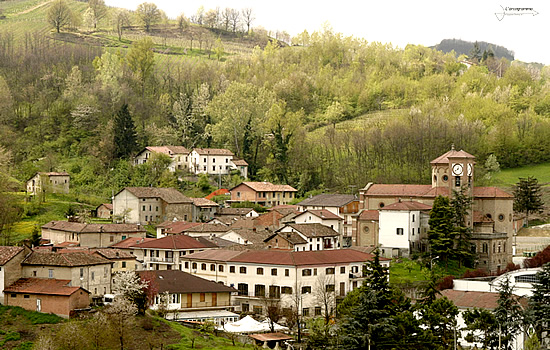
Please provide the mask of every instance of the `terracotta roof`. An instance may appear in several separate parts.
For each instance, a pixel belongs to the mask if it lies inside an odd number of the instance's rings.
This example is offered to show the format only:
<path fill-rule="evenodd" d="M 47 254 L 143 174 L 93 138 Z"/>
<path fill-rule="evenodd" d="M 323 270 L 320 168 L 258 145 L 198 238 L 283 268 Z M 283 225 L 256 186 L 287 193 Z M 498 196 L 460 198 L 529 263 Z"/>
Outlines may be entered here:
<path fill-rule="evenodd" d="M 232 161 L 235 166 L 248 166 L 248 163 L 243 159 L 233 159 Z"/>
<path fill-rule="evenodd" d="M 69 173 L 65 172 L 38 172 L 37 174 L 49 176 L 70 176 Z"/>
<path fill-rule="evenodd" d="M 199 224 L 201 225 L 194 226 L 187 229 L 183 230 L 183 232 L 188 233 L 192 232 L 197 233 L 206 233 L 213 232 L 211 233 L 220 232 L 227 232 L 231 228 L 227 226 L 222 224 L 204 223 Z"/>
<path fill-rule="evenodd" d="M 0 266 L 4 265 L 10 260 L 22 251 L 25 249 L 23 247 L 7 246 L 0 246 Z"/>
<path fill-rule="evenodd" d="M 473 216 L 473 222 L 476 223 L 484 223 L 482 222 L 488 223 L 492 223 L 495 221 L 478 211 L 474 211 Z"/>
<path fill-rule="evenodd" d="M 155 240 L 155 238 L 140 238 L 130 237 L 125 239 L 110 246 L 108 247 L 111 248 L 116 248 L 127 249 L 140 243 L 151 241 Z"/>
<path fill-rule="evenodd" d="M 192 222 L 178 221 L 166 221 L 161 224 L 157 225 L 157 228 L 164 228 L 166 234 L 181 234 L 186 229 L 201 225 L 201 223 Z"/>
<path fill-rule="evenodd" d="M 228 250 L 215 250 L 199 252 L 185 256 L 184 259 L 250 263 L 260 264 L 281 265 L 300 266 L 329 265 L 350 263 L 357 262 L 365 262 L 372 259 L 373 255 L 354 249 L 337 249 L 333 250 L 305 251 L 261 250 L 230 251 Z M 391 260 L 386 258 L 380 258 L 381 262 Z"/>
<path fill-rule="evenodd" d="M 377 210 L 365 210 L 361 212 L 359 216 L 359 220 L 370 221 L 379 221 L 379 211 Z"/>
<path fill-rule="evenodd" d="M 472 291 L 462 291 L 450 289 L 446 289 L 441 291 L 441 295 L 446 297 L 454 303 L 457 307 L 462 308 L 470 308 L 495 309 L 498 305 L 499 293 L 482 292 Z"/>
<path fill-rule="evenodd" d="M 220 208 L 216 214 L 216 216 L 222 216 L 226 215 L 233 216 L 244 216 L 255 210 L 252 208 Z"/>
<path fill-rule="evenodd" d="M 200 155 L 221 155 L 232 156 L 235 154 L 230 151 L 231 150 L 225 149 L 220 149 L 202 148 L 196 148 L 192 150 L 194 151 Z"/>
<path fill-rule="evenodd" d="M 81 287 L 68 286 L 72 282 L 69 280 L 49 279 L 30 278 L 21 278 L 5 289 L 4 292 L 14 293 L 37 294 L 56 295 L 69 296 L 81 289 L 86 293 L 90 293 Z"/>
<path fill-rule="evenodd" d="M 288 224 L 291 228 L 309 238 L 320 237 L 332 237 L 339 236 L 339 233 L 327 226 L 323 225 L 319 223 L 304 223 L 302 224 Z M 279 229 L 279 231 L 283 229 Z"/>
<path fill-rule="evenodd" d="M 162 293 L 166 292 L 173 293 L 197 293 L 226 292 L 231 293 L 236 291 L 234 288 L 212 281 L 178 270 L 149 270 L 147 271 L 138 271 L 137 273 L 143 278 L 151 278 L 158 286 L 158 293 Z"/>
<path fill-rule="evenodd" d="M 218 246 L 219 247 L 227 247 L 237 245 L 239 244 L 219 237 L 205 237 L 201 236 L 196 239 L 200 242 L 207 242 L 212 243 Z"/>
<path fill-rule="evenodd" d="M 222 188 L 214 191 L 205 197 L 207 199 L 211 199 L 215 196 L 222 195 L 230 195 L 230 194 L 229 190 L 225 189 Z"/>
<path fill-rule="evenodd" d="M 499 188 L 495 187 L 474 187 L 474 197 L 477 198 L 513 198 L 515 197 L 511 194 Z"/>
<path fill-rule="evenodd" d="M 83 252 L 75 252 L 59 253 L 49 252 L 35 251 L 22 262 L 22 265 L 33 265 L 56 266 L 74 267 L 75 266 L 86 266 L 104 264 L 110 264 L 110 261 L 104 258 Z"/>
<path fill-rule="evenodd" d="M 244 182 L 239 185 L 233 188 L 232 190 L 237 187 L 243 185 L 244 185 L 252 189 L 257 192 L 296 192 L 297 190 L 292 187 L 288 185 L 276 185 L 269 182 Z"/>
<path fill-rule="evenodd" d="M 415 201 L 401 201 L 386 206 L 380 209 L 381 210 L 403 211 L 407 211 L 418 210 L 420 211 L 431 210 L 432 206 L 428 205 Z"/>
<path fill-rule="evenodd" d="M 296 232 L 277 232 L 276 234 L 272 235 L 265 240 L 266 243 L 276 236 L 278 236 L 286 240 L 290 243 L 294 245 L 299 244 L 307 244 L 307 240 L 306 240 Z"/>
<path fill-rule="evenodd" d="M 322 219 L 333 220 L 343 220 L 343 218 L 337 215 L 326 209 L 322 209 L 320 210 L 307 210 L 301 213 L 296 215 L 296 217 L 298 217 L 304 215 L 308 213 L 316 216 Z"/>
<path fill-rule="evenodd" d="M 356 200 L 358 200 L 356 196 L 352 195 L 340 194 L 321 194 L 316 196 L 305 199 L 297 205 L 306 206 L 319 206 L 340 207 L 344 206 Z"/>
<path fill-rule="evenodd" d="M 166 155 L 179 154 L 189 154 L 190 152 L 188 149 L 182 146 L 150 146 L 146 147 L 146 149 L 152 152 L 161 153 L 168 154 Z"/>
<path fill-rule="evenodd" d="M 192 203 L 192 200 L 184 195 L 180 192 L 174 188 L 167 188 L 145 187 L 126 187 L 125 189 L 139 198 L 160 198 L 164 201 L 170 204 L 175 203 Z"/>
<path fill-rule="evenodd" d="M 75 247 L 79 247 L 81 245 L 77 242 L 74 242 L 67 241 L 63 242 L 56 244 L 55 245 L 56 248 L 60 247 L 63 248 Z"/>
<path fill-rule="evenodd" d="M 462 150 L 458 151 L 456 151 L 453 146 L 451 150 L 438 157 L 430 162 L 430 164 L 446 164 L 450 163 L 448 158 L 467 158 L 474 159 L 476 158 L 472 155 Z"/>
<path fill-rule="evenodd" d="M 106 224 L 88 224 L 75 222 L 61 221 L 51 221 L 41 227 L 43 228 L 69 232 L 92 233 L 106 232 L 111 233 L 145 232 L 146 231 L 144 227 L 140 225 L 134 224 L 114 224 L 110 223 Z"/>
<path fill-rule="evenodd" d="M 264 230 L 252 230 L 244 228 L 234 228 L 229 231 L 220 238 L 222 238 L 226 235 L 233 231 L 247 241 L 254 244 L 254 243 L 258 244 L 263 243 L 265 239 L 269 237 L 272 233 L 272 231 Z"/>
<path fill-rule="evenodd" d="M 186 235 L 170 235 L 165 237 L 145 242 L 132 246 L 134 248 L 143 248 L 166 249 L 172 249 L 176 250 L 181 249 L 201 249 L 214 248 L 218 247 L 213 243 L 207 244 L 204 242 L 200 242 L 194 238 Z"/>
<path fill-rule="evenodd" d="M 99 207 L 104 206 L 106 209 L 111 210 L 113 209 L 113 205 L 110 203 L 104 203 L 100 205 L 95 209 L 98 209 Z"/>
<path fill-rule="evenodd" d="M 219 204 L 215 202 L 205 198 L 190 198 L 195 206 L 200 207 L 218 207 L 219 205 Z"/>
<path fill-rule="evenodd" d="M 266 210 L 271 211 L 276 211 L 280 212 L 283 211 L 284 213 L 288 213 L 290 210 L 295 211 L 299 210 L 298 209 L 298 205 L 295 205 L 286 204 L 282 205 L 279 205 L 271 207 Z"/>
<path fill-rule="evenodd" d="M 112 260 L 116 260 L 137 259 L 134 255 L 127 251 L 122 249 L 110 248 L 100 248 L 98 249 L 94 249 L 90 251 L 93 253 L 98 254 L 107 259 Z"/>
<path fill-rule="evenodd" d="M 439 195 L 449 196 L 449 189 L 446 187 L 438 187 L 432 188 L 432 185 L 421 185 L 399 184 L 373 184 L 365 191 L 365 195 L 370 196 L 392 196 L 405 198 L 412 197 L 417 197 L 434 198 Z M 496 187 L 474 187 L 474 198 L 512 198 L 514 196 Z"/>

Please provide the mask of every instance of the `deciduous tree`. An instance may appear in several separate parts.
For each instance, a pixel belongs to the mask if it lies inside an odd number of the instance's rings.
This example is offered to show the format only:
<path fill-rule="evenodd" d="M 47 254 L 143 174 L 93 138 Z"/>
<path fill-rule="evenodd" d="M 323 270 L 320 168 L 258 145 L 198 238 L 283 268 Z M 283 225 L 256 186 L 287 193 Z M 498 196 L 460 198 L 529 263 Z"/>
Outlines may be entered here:
<path fill-rule="evenodd" d="M 527 178 L 520 178 L 514 189 L 514 210 L 517 212 L 522 212 L 526 214 L 526 220 L 527 226 L 529 221 L 529 214 L 541 212 L 544 205 L 542 198 L 541 188 L 536 178 L 530 176 Z"/>
<path fill-rule="evenodd" d="M 57 0 L 50 4 L 47 14 L 47 21 L 52 27 L 56 29 L 57 33 L 60 33 L 60 30 L 69 24 L 71 20 L 72 12 L 64 0 Z"/>
<path fill-rule="evenodd" d="M 114 24 L 114 28 L 117 32 L 118 40 L 121 41 L 124 28 L 128 27 L 131 23 L 130 18 L 130 13 L 126 10 L 122 9 L 117 11 L 114 15 L 113 24 Z"/>
<path fill-rule="evenodd" d="M 137 6 L 136 12 L 146 31 L 149 32 L 152 25 L 161 20 L 162 16 L 161 17 L 161 12 L 156 5 L 157 4 L 145 2 Z"/>

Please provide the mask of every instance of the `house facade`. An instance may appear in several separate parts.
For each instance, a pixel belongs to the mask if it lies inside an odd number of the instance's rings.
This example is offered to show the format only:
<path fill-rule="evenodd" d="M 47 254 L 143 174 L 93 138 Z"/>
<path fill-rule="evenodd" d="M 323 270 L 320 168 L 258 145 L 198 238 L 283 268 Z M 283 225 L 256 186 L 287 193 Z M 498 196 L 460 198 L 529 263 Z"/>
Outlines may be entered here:
<path fill-rule="evenodd" d="M 472 229 L 472 250 L 477 254 L 476 267 L 495 272 L 505 268 L 508 262 L 512 262 L 513 214 L 513 195 L 495 187 L 478 187 L 474 185 L 474 177 L 475 157 L 463 150 L 458 151 L 453 148 L 431 162 L 432 172 L 432 185 L 377 184 L 369 183 L 360 192 L 360 205 L 363 210 L 378 210 L 401 200 L 416 201 L 431 206 L 438 195 L 453 196 L 454 191 L 464 190 L 465 194 L 474 198 L 467 223 Z M 420 249 L 428 249 L 425 239 Z M 362 237 L 372 242 L 368 237 Z M 360 242 L 363 247 L 366 242 Z M 371 233 L 378 236 L 378 232 Z"/>
<path fill-rule="evenodd" d="M 219 204 L 215 202 L 205 198 L 191 198 L 193 203 L 192 212 L 192 222 L 206 222 L 214 218 L 214 217 L 220 208 Z"/>
<path fill-rule="evenodd" d="M 146 234 L 145 228 L 140 225 L 134 224 L 90 224 L 62 221 L 52 221 L 42 226 L 42 238 L 50 241 L 50 243 L 57 244 L 68 242 L 75 243 L 82 247 L 98 248 L 103 247 L 107 247 L 128 238 L 144 238 Z"/>
<path fill-rule="evenodd" d="M 287 224 L 265 240 L 266 245 L 273 249 L 291 249 L 295 251 L 312 251 L 340 249 L 339 239 L 340 235 L 336 231 L 329 227 L 319 223 L 308 223 L 306 224 Z M 284 242 L 288 242 L 286 247 Z"/>
<path fill-rule="evenodd" d="M 243 251 L 223 250 L 206 251 L 189 255 L 183 259 L 182 270 L 203 278 L 238 289 L 238 295 L 234 297 L 234 304 L 237 311 L 261 313 L 265 312 L 265 298 L 279 300 L 283 308 L 295 308 L 296 295 L 300 301 L 299 309 L 304 316 L 321 315 L 322 309 L 317 297 L 321 293 L 329 293 L 336 308 L 336 300 L 361 285 L 364 278 L 362 268 L 364 263 L 372 259 L 373 255 L 352 249 L 340 250 L 303 251 L 298 252 L 277 250 L 247 250 Z M 389 259 L 381 258 L 382 265 L 389 266 Z"/>
<path fill-rule="evenodd" d="M 95 209 L 96 218 L 100 218 L 108 219 L 112 218 L 113 212 L 113 207 L 111 203 L 104 203 L 100 205 Z"/>
<path fill-rule="evenodd" d="M 288 185 L 275 185 L 269 182 L 244 182 L 230 190 L 231 194 L 231 202 L 243 202 L 247 201 L 269 207 L 278 205 L 287 204 L 292 201 L 295 197 L 297 190 Z"/>
<path fill-rule="evenodd" d="M 30 249 L 25 247 L 5 246 L 0 246 L 0 304 L 4 304 L 4 289 L 19 279 L 22 275 L 21 263 L 24 259 L 31 251 Z"/>
<path fill-rule="evenodd" d="M 70 175 L 65 172 L 38 172 L 31 178 L 27 181 L 26 186 L 27 193 L 32 193 L 30 194 L 36 195 L 40 193 L 59 193 L 68 194 L 70 186 Z"/>
<path fill-rule="evenodd" d="M 81 287 L 90 292 L 90 297 L 98 297 L 111 292 L 111 262 L 104 258 L 83 252 L 60 253 L 48 252 L 39 252 L 35 251 L 25 258 L 21 264 L 22 268 L 22 277 L 29 278 L 52 279 L 69 280 L 72 287 Z"/>
<path fill-rule="evenodd" d="M 190 154 L 190 171 L 195 174 L 222 175 L 228 175 L 232 169 L 237 169 L 233 163 L 233 158 L 234 154 L 230 151 L 226 149 L 195 148 Z"/>
<path fill-rule="evenodd" d="M 182 146 L 148 146 L 139 153 L 134 159 L 134 165 L 146 164 L 153 154 L 165 154 L 171 158 L 171 162 L 167 169 L 173 172 L 179 170 L 187 172 L 189 169 L 189 157 L 190 151 L 186 148 Z"/>
<path fill-rule="evenodd" d="M 176 220 L 187 221 L 192 220 L 193 206 L 192 200 L 173 188 L 135 187 L 127 187 L 116 194 L 113 199 L 113 215 L 118 220 L 127 223 L 140 224 L 145 225 L 151 223 Z"/>

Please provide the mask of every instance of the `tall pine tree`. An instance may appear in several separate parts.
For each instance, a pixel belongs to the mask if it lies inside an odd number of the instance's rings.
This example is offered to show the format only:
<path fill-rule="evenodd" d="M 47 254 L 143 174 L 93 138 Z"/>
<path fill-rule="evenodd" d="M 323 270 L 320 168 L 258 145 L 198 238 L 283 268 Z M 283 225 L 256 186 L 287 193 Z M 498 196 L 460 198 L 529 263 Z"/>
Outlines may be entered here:
<path fill-rule="evenodd" d="M 514 189 L 514 210 L 517 212 L 525 212 L 527 226 L 529 219 L 529 214 L 542 211 L 544 204 L 542 197 L 541 188 L 536 178 L 532 177 L 520 178 Z"/>
<path fill-rule="evenodd" d="M 114 123 L 114 155 L 116 159 L 129 157 L 137 148 L 137 138 L 136 129 L 132 117 L 129 112 L 126 102 L 120 109 L 115 116 Z"/>
<path fill-rule="evenodd" d="M 456 243 L 455 245 L 454 256 L 458 261 L 460 266 L 464 265 L 468 267 L 473 267 L 474 263 L 474 255 L 472 252 L 472 246 L 471 241 L 472 229 L 467 223 L 467 219 L 468 215 L 471 215 L 472 201 L 473 201 L 471 197 L 467 195 L 465 186 L 459 191 L 453 191 L 453 197 L 450 201 L 453 213 L 453 223 L 456 234 L 455 235 Z"/>
<path fill-rule="evenodd" d="M 429 221 L 428 221 L 430 229 L 428 232 L 428 237 L 432 255 L 438 256 L 448 264 L 448 259 L 454 255 L 454 239 L 456 234 L 453 223 L 453 210 L 450 204 L 449 198 L 441 195 L 435 198 L 430 215 Z"/>

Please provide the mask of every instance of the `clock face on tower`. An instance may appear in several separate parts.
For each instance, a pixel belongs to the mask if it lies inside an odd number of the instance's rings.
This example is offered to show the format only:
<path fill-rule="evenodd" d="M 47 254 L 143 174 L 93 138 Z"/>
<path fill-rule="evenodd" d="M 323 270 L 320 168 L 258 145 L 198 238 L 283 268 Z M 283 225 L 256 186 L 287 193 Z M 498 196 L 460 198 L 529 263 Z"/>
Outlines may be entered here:
<path fill-rule="evenodd" d="M 468 164 L 467 167 L 467 174 L 468 176 L 472 176 L 473 171 L 473 167 L 472 164 Z"/>
<path fill-rule="evenodd" d="M 456 163 L 452 165 L 452 169 L 453 175 L 458 176 L 462 176 L 463 174 L 463 168 L 462 164 Z"/>

